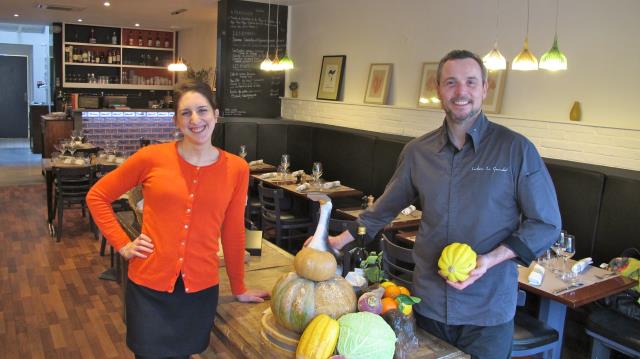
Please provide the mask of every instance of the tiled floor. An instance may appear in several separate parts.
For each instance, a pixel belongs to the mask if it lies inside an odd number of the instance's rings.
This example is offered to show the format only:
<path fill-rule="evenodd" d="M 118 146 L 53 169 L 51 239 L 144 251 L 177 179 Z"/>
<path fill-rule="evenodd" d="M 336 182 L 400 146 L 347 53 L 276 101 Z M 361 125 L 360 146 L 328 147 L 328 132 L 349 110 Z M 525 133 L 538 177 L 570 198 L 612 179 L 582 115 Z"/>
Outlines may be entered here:
<path fill-rule="evenodd" d="M 44 183 L 44 178 L 41 173 L 41 155 L 32 154 L 30 148 L 29 139 L 8 139 L 2 138 L 0 141 L 0 186 L 26 185 L 40 183 Z"/>

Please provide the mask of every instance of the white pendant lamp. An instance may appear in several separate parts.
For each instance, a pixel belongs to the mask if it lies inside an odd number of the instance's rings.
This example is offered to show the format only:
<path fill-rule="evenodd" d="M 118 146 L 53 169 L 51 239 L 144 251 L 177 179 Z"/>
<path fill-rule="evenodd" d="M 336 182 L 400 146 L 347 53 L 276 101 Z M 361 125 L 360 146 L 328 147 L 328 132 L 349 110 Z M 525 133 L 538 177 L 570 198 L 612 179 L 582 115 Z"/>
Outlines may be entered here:
<path fill-rule="evenodd" d="M 169 71 L 176 72 L 182 72 L 187 71 L 187 67 L 184 63 L 181 57 L 179 57 L 176 63 L 173 63 L 169 64 L 168 69 Z"/>
<path fill-rule="evenodd" d="M 543 54 L 541 57 L 539 68 L 551 71 L 562 71 L 567 69 L 567 61 L 566 57 L 559 49 L 557 43 L 557 30 L 558 24 L 559 4 L 559 0 L 556 0 L 556 15 L 555 30 L 554 41 L 552 46 L 550 50 Z"/>
<path fill-rule="evenodd" d="M 486 55 L 482 59 L 485 66 L 488 70 L 493 71 L 498 70 L 502 70 L 506 69 L 506 60 L 504 56 L 500 52 L 498 49 L 498 44 L 499 22 L 499 0 L 497 0 L 496 13 L 496 38 L 493 49 Z"/>
<path fill-rule="evenodd" d="M 268 5 L 268 11 L 267 32 L 268 37 L 267 44 L 267 49 L 265 59 L 261 62 L 260 67 L 261 70 L 266 71 L 271 71 L 272 69 L 272 62 L 269 57 L 269 53 L 270 31 L 270 9 L 271 1 L 269 0 Z"/>
<path fill-rule="evenodd" d="M 528 45 L 528 32 L 529 28 L 530 8 L 530 4 L 529 0 L 527 0 L 527 21 L 526 34 L 523 48 L 521 51 L 514 59 L 511 66 L 512 70 L 527 71 L 538 70 L 538 63 L 537 59 L 533 53 L 529 50 Z"/>

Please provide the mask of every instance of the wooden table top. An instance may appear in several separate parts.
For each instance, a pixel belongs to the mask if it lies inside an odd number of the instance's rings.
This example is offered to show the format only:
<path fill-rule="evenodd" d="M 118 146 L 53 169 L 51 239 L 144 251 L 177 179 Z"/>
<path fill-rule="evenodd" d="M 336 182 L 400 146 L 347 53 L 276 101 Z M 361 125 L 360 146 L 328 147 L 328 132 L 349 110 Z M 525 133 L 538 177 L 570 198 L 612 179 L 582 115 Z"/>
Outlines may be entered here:
<path fill-rule="evenodd" d="M 302 191 L 298 191 L 297 188 L 300 185 L 295 183 L 295 178 L 284 180 L 277 176 L 268 178 L 263 178 L 259 175 L 251 175 L 255 180 L 262 181 L 278 188 L 281 188 L 288 192 L 297 196 L 307 198 L 307 194 L 312 192 L 325 194 L 334 199 L 348 197 L 363 196 L 362 192 L 356 189 L 343 185 L 329 189 L 311 187 L 310 189 Z M 311 176 L 305 175 L 304 179 L 309 180 Z"/>
<path fill-rule="evenodd" d="M 541 286 L 535 286 L 528 283 L 527 277 L 530 269 L 526 267 L 519 266 L 519 287 L 527 291 L 545 298 L 548 298 L 561 303 L 573 309 L 636 286 L 639 282 L 623 276 L 613 276 L 594 283 L 586 283 L 582 286 L 576 289 L 560 293 L 561 294 L 554 294 L 555 289 L 545 285 L 548 276 L 555 275 L 547 270 Z"/>
<path fill-rule="evenodd" d="M 233 358 L 249 358 L 253 359 L 282 358 L 280 353 L 276 354 L 264 343 L 260 334 L 262 317 L 270 305 L 270 300 L 260 303 L 243 303 L 236 301 L 231 292 L 229 281 L 224 268 L 220 268 L 219 298 L 217 312 L 209 348 L 199 355 L 204 358 L 215 358 L 223 354 Z M 257 257 L 252 256 L 245 266 L 245 285 L 250 288 L 257 288 L 270 291 L 281 276 L 293 270 L 293 256 L 269 242 L 265 240 L 262 246 L 262 255 Z M 469 356 L 447 343 L 419 329 L 417 329 L 420 346 L 410 357 L 415 359 L 458 358 L 468 358 Z M 117 215 L 125 231 L 132 238 L 137 237 L 140 229 L 134 220 L 132 212 L 119 212 Z"/>
<path fill-rule="evenodd" d="M 91 166 L 88 164 L 80 165 L 72 163 L 67 164 L 57 161 L 55 161 L 49 158 L 43 158 L 41 161 L 42 169 L 45 171 L 51 171 L 54 166 L 59 167 L 74 167 Z M 97 163 L 92 165 L 99 164 L 109 166 L 118 166 L 122 163 L 108 161 L 105 159 L 97 158 Z"/>
<path fill-rule="evenodd" d="M 422 215 L 422 211 L 416 210 L 408 215 L 400 213 L 387 225 L 386 224 L 385 229 L 398 229 L 410 227 L 415 227 L 419 225 Z M 336 212 L 347 219 L 355 220 L 365 209 L 359 208 L 350 208 L 336 209 Z"/>

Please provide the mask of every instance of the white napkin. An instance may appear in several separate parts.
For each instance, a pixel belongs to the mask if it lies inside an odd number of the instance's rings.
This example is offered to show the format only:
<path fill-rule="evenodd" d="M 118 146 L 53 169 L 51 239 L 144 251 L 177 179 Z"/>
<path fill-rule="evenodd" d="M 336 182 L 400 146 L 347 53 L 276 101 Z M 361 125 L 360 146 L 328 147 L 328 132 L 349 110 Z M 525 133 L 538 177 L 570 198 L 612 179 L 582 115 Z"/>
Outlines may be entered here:
<path fill-rule="evenodd" d="M 263 164 L 264 162 L 264 160 L 263 159 L 260 159 L 252 161 L 249 162 L 249 166 L 255 166 L 253 165 Z"/>
<path fill-rule="evenodd" d="M 304 170 L 298 170 L 293 172 L 290 174 L 294 177 L 299 175 L 303 175 L 305 174 Z"/>
<path fill-rule="evenodd" d="M 107 160 L 107 161 L 111 162 L 115 162 L 116 156 L 111 154 L 112 155 L 108 155 Z"/>
<path fill-rule="evenodd" d="M 409 215 L 415 211 L 416 209 L 417 208 L 413 205 L 410 205 L 410 206 L 402 210 L 401 213 L 404 215 Z"/>
<path fill-rule="evenodd" d="M 261 174 L 259 177 L 262 179 L 268 179 L 272 177 L 274 177 L 278 174 L 275 172 L 269 172 L 267 173 Z"/>
<path fill-rule="evenodd" d="M 545 271 L 545 268 L 538 264 L 539 263 L 534 263 L 533 268 L 532 266 L 528 276 L 528 282 L 533 285 L 537 286 L 541 284 L 543 280 Z"/>
<path fill-rule="evenodd" d="M 74 160 L 74 164 L 79 165 L 84 165 L 85 163 L 86 162 L 82 159 L 79 158 Z"/>
<path fill-rule="evenodd" d="M 296 191 L 304 191 L 308 189 L 309 189 L 310 186 L 309 183 L 304 183 L 296 187 Z"/>
<path fill-rule="evenodd" d="M 115 161 L 118 165 L 119 164 L 123 163 L 125 159 L 123 158 L 116 158 Z"/>
<path fill-rule="evenodd" d="M 593 261 L 591 257 L 587 257 L 578 261 L 572 266 L 571 270 L 572 272 L 577 274 L 581 272 L 591 264 L 593 263 Z"/>
<path fill-rule="evenodd" d="M 72 163 L 72 159 L 71 158 L 67 158 L 62 162 L 65 164 L 70 164 Z"/>
<path fill-rule="evenodd" d="M 340 181 L 333 181 L 331 182 L 327 182 L 323 184 L 323 188 L 325 189 L 329 189 L 341 186 Z"/>

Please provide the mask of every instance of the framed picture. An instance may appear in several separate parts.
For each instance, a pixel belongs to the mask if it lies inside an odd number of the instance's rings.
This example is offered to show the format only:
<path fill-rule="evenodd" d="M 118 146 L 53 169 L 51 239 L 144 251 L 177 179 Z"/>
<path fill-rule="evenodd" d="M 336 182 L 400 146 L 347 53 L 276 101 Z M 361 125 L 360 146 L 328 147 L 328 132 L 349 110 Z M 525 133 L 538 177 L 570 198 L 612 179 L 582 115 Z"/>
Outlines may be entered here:
<path fill-rule="evenodd" d="M 489 71 L 487 79 L 488 84 L 488 88 L 486 97 L 483 103 L 483 111 L 486 113 L 498 113 L 500 112 L 505 83 L 507 70 L 498 70 L 496 71 Z"/>
<path fill-rule="evenodd" d="M 330 100 L 336 100 L 340 99 L 343 74 L 346 61 L 346 55 L 335 55 L 333 56 L 323 56 L 320 76 L 317 94 L 317 99 Z"/>
<path fill-rule="evenodd" d="M 420 85 L 418 103 L 418 107 L 429 108 L 440 108 L 440 101 L 437 92 L 437 72 L 438 62 L 424 62 L 422 70 L 422 75 Z"/>
<path fill-rule="evenodd" d="M 386 104 L 392 69 L 392 64 L 388 63 L 382 64 L 371 64 L 364 98 L 364 103 L 377 104 Z"/>

